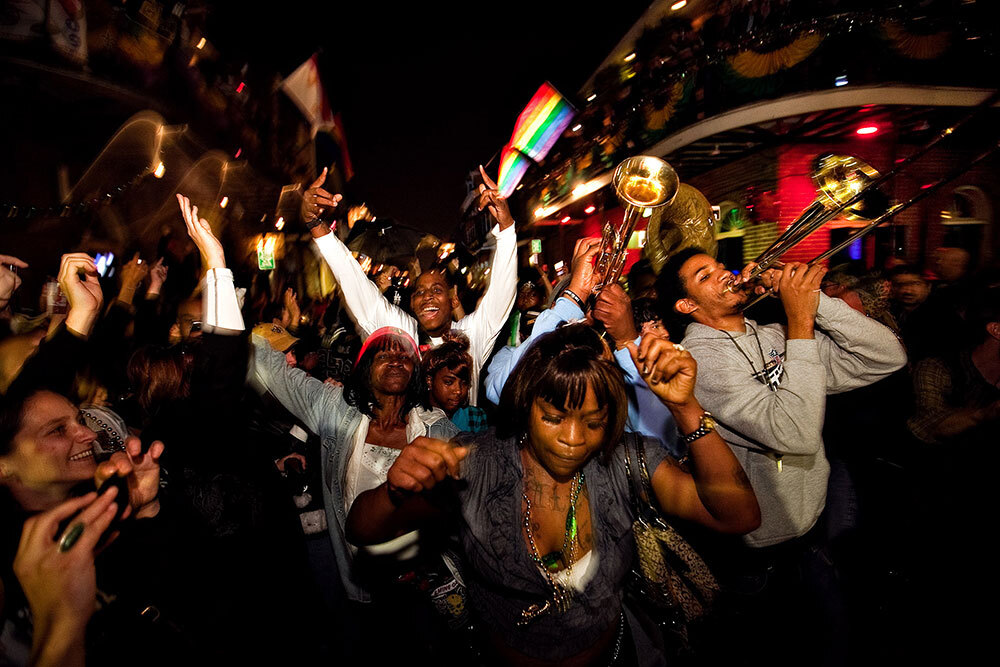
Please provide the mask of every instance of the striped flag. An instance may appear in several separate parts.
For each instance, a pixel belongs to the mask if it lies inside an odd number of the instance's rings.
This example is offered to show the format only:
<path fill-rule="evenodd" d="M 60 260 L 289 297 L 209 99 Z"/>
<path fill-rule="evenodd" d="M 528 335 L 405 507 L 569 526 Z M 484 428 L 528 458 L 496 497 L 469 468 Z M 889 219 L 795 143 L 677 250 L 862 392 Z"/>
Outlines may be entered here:
<path fill-rule="evenodd" d="M 576 112 L 574 107 L 549 83 L 545 81 L 519 116 L 510 141 L 503 149 L 500 164 L 498 186 L 502 195 L 506 197 L 512 194 L 532 161 L 537 162 L 544 158 L 561 135 L 569 125 Z"/>

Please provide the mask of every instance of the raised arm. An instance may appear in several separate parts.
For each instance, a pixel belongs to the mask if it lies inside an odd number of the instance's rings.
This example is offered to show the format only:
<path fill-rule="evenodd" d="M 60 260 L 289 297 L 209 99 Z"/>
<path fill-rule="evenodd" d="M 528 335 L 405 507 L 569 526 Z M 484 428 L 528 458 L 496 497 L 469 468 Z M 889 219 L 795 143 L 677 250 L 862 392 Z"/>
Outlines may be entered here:
<path fill-rule="evenodd" d="M 540 313 L 536 319 L 529 337 L 520 345 L 502 355 L 498 353 L 488 368 L 488 374 L 486 382 L 486 397 L 495 404 L 499 404 L 500 396 L 508 378 L 520 359 L 538 337 L 555 329 L 560 322 L 581 319 L 584 315 L 583 311 L 570 296 L 562 296 L 556 300 L 551 307 Z M 600 238 L 582 238 L 577 241 L 574 252 L 570 284 L 565 291 L 573 293 L 583 303 L 589 297 L 593 283 L 592 258 L 600 251 Z"/>
<path fill-rule="evenodd" d="M 489 284 L 484 295 L 474 311 L 462 319 L 458 325 L 470 338 L 470 353 L 478 358 L 480 364 L 485 364 L 491 354 L 497 337 L 507 321 L 515 300 L 517 280 L 517 260 L 515 224 L 506 201 L 499 193 L 496 186 L 480 165 L 480 171 L 484 181 L 479 187 L 478 209 L 488 210 L 497 223 L 491 231 L 496 243 L 492 259 Z"/>
<path fill-rule="evenodd" d="M 84 253 L 70 253 L 62 256 L 59 274 L 59 284 L 69 303 L 69 310 L 65 322 L 50 339 L 42 342 L 36 354 L 28 358 L 21 371 L 8 390 L 10 392 L 28 392 L 34 389 L 43 388 L 68 396 L 72 395 L 78 367 L 81 359 L 91 356 L 93 347 L 88 340 L 93 332 L 103 306 L 103 296 L 93 258 Z"/>
<path fill-rule="evenodd" d="M 227 268 L 223 248 L 206 220 L 197 216 L 197 210 L 186 197 L 178 194 L 178 202 L 189 236 L 199 249 L 205 273 L 202 283 L 202 319 L 203 325 L 202 348 L 195 358 L 191 387 L 193 402 L 207 419 L 236 416 L 239 409 L 241 390 L 247 374 L 248 354 L 245 338 L 241 336 L 245 328 L 236 293 L 232 271 Z"/>
<path fill-rule="evenodd" d="M 755 494 L 739 462 L 717 432 L 713 430 L 690 443 L 689 473 L 684 471 L 669 459 L 660 463 L 650 477 L 653 489 L 662 508 L 667 514 L 695 522 L 720 532 L 744 534 L 760 526 L 760 511 Z M 701 427 L 704 410 L 693 394 L 697 376 L 697 363 L 686 350 L 656 336 L 645 335 L 638 346 L 630 342 L 629 350 L 642 378 L 673 415 L 682 433 L 693 433 Z"/>
<path fill-rule="evenodd" d="M 320 221 L 319 216 L 325 209 L 335 207 L 341 200 L 340 195 L 332 195 L 322 188 L 328 172 L 325 168 L 321 175 L 303 194 L 302 216 L 313 237 L 316 245 L 340 286 L 346 308 L 355 321 L 360 333 L 366 337 L 379 328 L 385 326 L 395 326 L 405 330 L 416 339 L 418 335 L 416 321 L 400 308 L 388 302 L 379 291 L 377 287 L 366 275 L 347 247 Z"/>
<path fill-rule="evenodd" d="M 334 420 L 348 408 L 343 398 L 343 388 L 321 382 L 304 371 L 288 366 L 285 355 L 273 349 L 264 338 L 255 335 L 251 337 L 253 345 L 252 369 L 253 376 L 263 389 L 272 393 L 279 402 L 311 431 L 322 436 L 325 430 L 324 426 Z"/>

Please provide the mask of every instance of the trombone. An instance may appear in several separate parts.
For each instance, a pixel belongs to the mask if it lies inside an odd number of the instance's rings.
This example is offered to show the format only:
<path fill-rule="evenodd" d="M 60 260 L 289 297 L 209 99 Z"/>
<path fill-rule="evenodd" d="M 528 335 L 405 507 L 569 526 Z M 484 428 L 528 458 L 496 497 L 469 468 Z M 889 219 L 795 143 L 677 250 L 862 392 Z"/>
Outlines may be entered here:
<path fill-rule="evenodd" d="M 821 158 L 813 178 L 821 194 L 755 261 L 756 265 L 746 281 L 727 290 L 746 289 L 763 273 L 778 264 L 780 257 L 797 245 L 828 221 L 841 214 L 852 219 L 866 219 L 870 222 L 843 241 L 807 263 L 811 266 L 836 254 L 904 210 L 922 200 L 944 185 L 960 176 L 1000 149 L 999 140 L 967 163 L 960 166 L 934 182 L 923 186 L 917 194 L 905 202 L 889 205 L 879 186 L 894 177 L 971 119 L 992 106 L 1000 97 L 1000 91 L 995 91 L 971 112 L 952 125 L 946 128 L 888 172 L 881 174 L 862 161 L 851 156 L 828 155 Z M 746 310 L 770 294 L 769 290 L 746 304 L 741 309 Z"/>

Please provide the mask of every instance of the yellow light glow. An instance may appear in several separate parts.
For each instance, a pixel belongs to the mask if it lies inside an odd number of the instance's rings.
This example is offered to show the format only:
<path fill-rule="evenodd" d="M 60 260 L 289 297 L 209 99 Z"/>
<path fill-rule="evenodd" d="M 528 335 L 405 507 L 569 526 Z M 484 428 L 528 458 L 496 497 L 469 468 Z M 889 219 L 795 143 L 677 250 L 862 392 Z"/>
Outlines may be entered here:
<path fill-rule="evenodd" d="M 534 215 L 536 219 L 544 217 L 548 215 L 549 211 L 546 207 L 539 207 L 534 210 Z"/>
<path fill-rule="evenodd" d="M 672 4 L 670 8 L 673 11 L 677 11 L 683 8 L 687 5 L 687 0 L 679 0 Z"/>
<path fill-rule="evenodd" d="M 206 38 L 202 37 L 196 45 L 196 48 L 200 50 L 203 49 L 206 44 L 207 43 Z"/>
<path fill-rule="evenodd" d="M 224 196 L 220 202 L 220 208 L 225 208 L 228 206 L 229 200 L 228 196 Z"/>
<path fill-rule="evenodd" d="M 586 99 L 587 102 L 591 102 L 595 100 L 597 96 L 595 92 L 588 97 Z"/>
<path fill-rule="evenodd" d="M 158 179 L 162 178 L 165 172 L 165 166 L 162 161 L 158 163 L 153 172 L 153 175 Z"/>
<path fill-rule="evenodd" d="M 589 182 L 579 184 L 572 191 L 573 196 L 579 198 L 591 193 L 600 188 L 600 184 L 596 179 Z"/>
<path fill-rule="evenodd" d="M 275 228 L 279 231 L 283 229 L 285 223 L 283 217 L 279 217 L 275 224 Z"/>
<path fill-rule="evenodd" d="M 625 57 L 623 61 L 627 63 L 630 62 L 636 58 L 636 53 L 632 52 Z"/>

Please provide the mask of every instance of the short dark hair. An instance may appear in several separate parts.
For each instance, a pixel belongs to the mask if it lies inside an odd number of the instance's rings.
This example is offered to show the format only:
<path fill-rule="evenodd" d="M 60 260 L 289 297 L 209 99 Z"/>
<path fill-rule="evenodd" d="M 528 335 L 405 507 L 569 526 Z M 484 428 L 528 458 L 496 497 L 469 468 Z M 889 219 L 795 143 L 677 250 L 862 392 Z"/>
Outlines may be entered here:
<path fill-rule="evenodd" d="M 429 383 L 441 369 L 446 368 L 452 371 L 456 371 L 459 378 L 467 382 L 471 382 L 471 374 L 472 358 L 468 351 L 470 346 L 469 339 L 461 332 L 457 330 L 450 330 L 443 335 L 444 342 L 426 353 L 421 362 L 423 376 L 426 381 L 421 383 L 421 402 L 427 409 L 431 407 Z"/>
<path fill-rule="evenodd" d="M 644 323 L 654 321 L 662 321 L 662 317 L 657 303 L 655 299 L 648 297 L 642 297 L 632 301 L 632 312 L 635 326 L 640 329 Z"/>
<path fill-rule="evenodd" d="M 886 276 L 891 280 L 901 275 L 916 275 L 926 282 L 926 278 L 924 277 L 923 273 L 919 267 L 913 264 L 903 264 L 892 268 Z"/>
<path fill-rule="evenodd" d="M 371 388 L 371 372 L 376 354 L 387 349 L 405 349 L 398 339 L 391 336 L 382 336 L 367 347 L 352 369 L 344 388 L 344 400 L 370 418 L 375 418 L 375 411 L 381 407 Z M 406 414 L 419 403 L 421 380 L 421 373 L 419 361 L 415 360 L 412 374 L 406 388 L 405 399 L 399 415 L 401 420 L 405 420 Z"/>
<path fill-rule="evenodd" d="M 604 357 L 606 346 L 595 331 L 582 322 L 563 326 L 538 338 L 523 356 L 508 379 L 501 394 L 497 432 L 501 438 L 520 438 L 529 432 L 531 410 L 535 399 L 540 398 L 558 407 L 579 408 L 585 399 L 588 387 L 593 389 L 599 405 L 608 409 L 608 419 L 602 448 L 605 463 L 610 460 L 611 453 L 621 440 L 628 414 L 628 405 L 622 370 Z"/>
<path fill-rule="evenodd" d="M 676 311 L 674 307 L 677 301 L 688 297 L 689 295 L 679 271 L 687 261 L 693 257 L 702 254 L 706 254 L 703 249 L 691 247 L 683 249 L 672 255 L 662 267 L 656 282 L 657 300 L 658 307 L 663 323 L 670 329 L 671 337 L 679 340 L 684 336 L 676 337 L 674 331 L 682 331 L 691 320 L 690 316 Z"/>
<path fill-rule="evenodd" d="M 455 287 L 457 283 L 447 265 L 439 263 L 435 263 L 429 267 L 421 273 L 422 274 L 434 272 L 439 273 L 450 289 L 451 288 Z M 416 279 L 412 282 L 416 283 Z"/>

